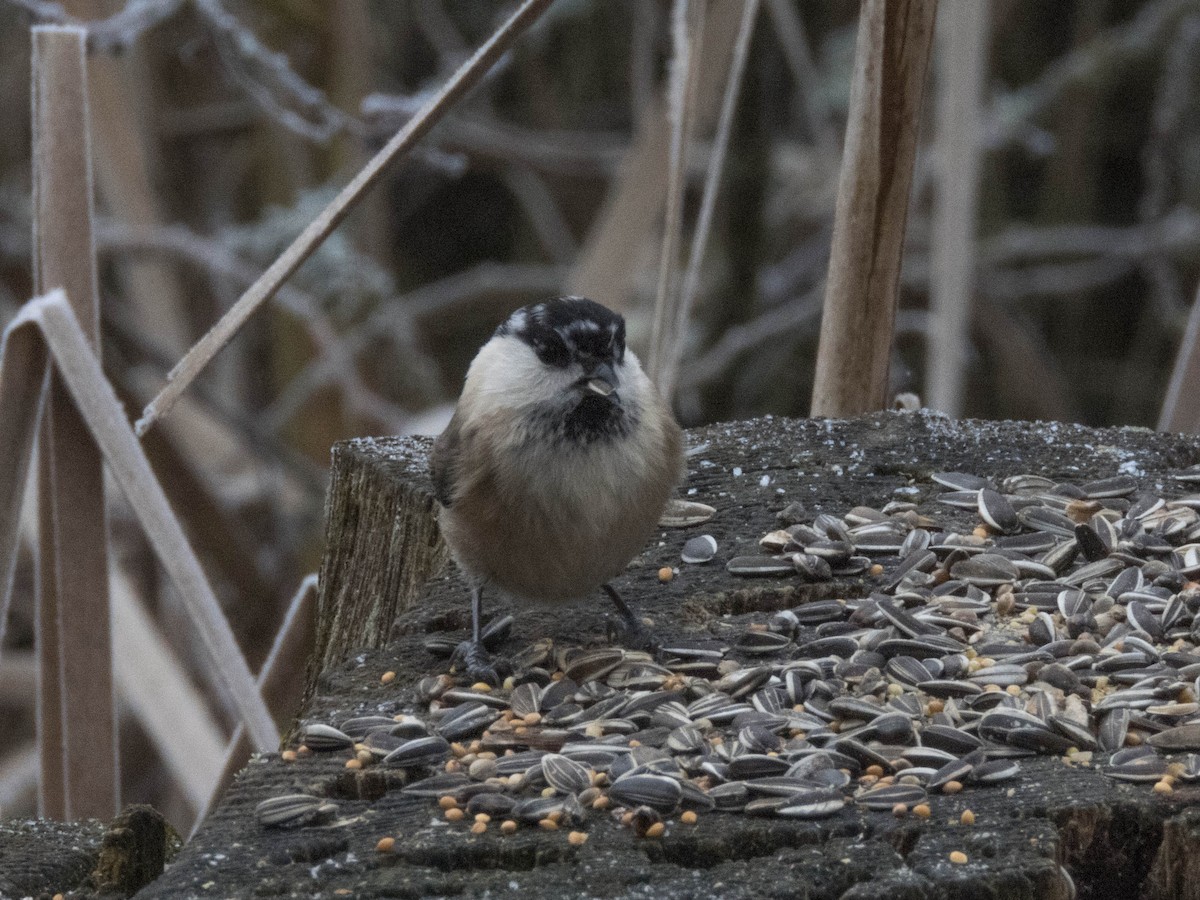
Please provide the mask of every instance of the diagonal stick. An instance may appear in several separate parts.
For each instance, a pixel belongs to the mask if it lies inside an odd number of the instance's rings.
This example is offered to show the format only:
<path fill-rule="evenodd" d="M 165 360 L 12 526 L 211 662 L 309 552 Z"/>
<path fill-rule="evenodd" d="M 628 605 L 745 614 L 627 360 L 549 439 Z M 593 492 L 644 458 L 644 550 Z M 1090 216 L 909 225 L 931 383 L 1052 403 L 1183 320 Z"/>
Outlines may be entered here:
<path fill-rule="evenodd" d="M 454 74 L 408 123 L 369 161 L 327 207 L 317 216 L 231 308 L 185 355 L 168 375 L 168 382 L 148 405 L 135 425 L 136 435 L 141 436 L 161 417 L 167 414 L 180 395 L 211 360 L 232 338 L 258 307 L 273 296 L 282 284 L 316 249 L 340 223 L 366 192 L 380 177 L 388 164 L 408 150 L 444 116 L 455 102 L 474 86 L 523 31 L 531 25 L 553 0 L 526 0 L 519 9 Z"/>

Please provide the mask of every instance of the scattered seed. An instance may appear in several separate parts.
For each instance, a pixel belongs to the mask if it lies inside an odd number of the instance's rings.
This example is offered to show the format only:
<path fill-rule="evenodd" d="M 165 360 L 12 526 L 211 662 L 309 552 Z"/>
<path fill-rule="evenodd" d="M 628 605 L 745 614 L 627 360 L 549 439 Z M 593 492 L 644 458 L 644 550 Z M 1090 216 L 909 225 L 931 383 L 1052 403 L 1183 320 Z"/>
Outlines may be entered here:
<path fill-rule="evenodd" d="M 381 683 L 385 685 L 391 683 L 396 677 L 396 672 L 390 670 L 384 673 L 383 673 L 380 679 Z"/>
<path fill-rule="evenodd" d="M 681 822 L 686 825 L 695 825 L 698 820 L 697 812 L 690 810 L 686 810 L 681 814 L 680 819 Z"/>
<path fill-rule="evenodd" d="M 707 534 L 690 538 L 684 545 L 681 555 L 682 562 L 692 564 L 702 564 L 711 561 L 716 554 L 718 547 L 716 539 Z"/>
<path fill-rule="evenodd" d="M 953 851 L 949 854 L 949 858 L 952 863 L 959 864 L 965 864 L 968 860 L 967 854 L 961 851 Z"/>
<path fill-rule="evenodd" d="M 455 807 L 446 809 L 444 813 L 444 818 L 450 822 L 461 822 L 465 817 L 465 812 L 459 808 Z"/>
<path fill-rule="evenodd" d="M 975 825 L 975 815 L 971 809 L 965 809 L 960 816 L 960 823 L 966 826 Z"/>
<path fill-rule="evenodd" d="M 390 836 L 385 836 L 378 841 L 375 848 L 378 852 L 389 853 L 393 851 L 395 844 L 395 838 Z"/>
<path fill-rule="evenodd" d="M 660 582 L 665 583 L 670 582 L 674 576 L 674 570 L 668 566 L 664 566 L 659 569 L 658 574 L 658 578 Z"/>
<path fill-rule="evenodd" d="M 289 762 L 317 750 L 354 747 L 355 761 L 365 766 L 392 754 L 413 792 L 467 805 L 474 796 L 504 797 L 499 806 L 469 806 L 500 820 L 519 804 L 545 804 L 505 821 L 549 821 L 573 828 L 588 809 L 650 806 L 685 823 L 707 809 L 808 817 L 836 814 L 850 800 L 863 810 L 929 818 L 927 794 L 982 790 L 1020 775 L 1020 755 L 1060 756 L 1072 765 L 1089 765 L 1094 751 L 1104 775 L 1166 792 L 1174 781 L 1200 781 L 1199 666 L 1200 499 L 1163 497 L 1155 486 L 1136 497 L 1137 480 L 1122 476 L 1077 486 L 1025 474 L 994 479 L 942 472 L 944 514 L 923 515 L 909 502 L 812 516 L 793 504 L 760 541 L 760 555 L 732 558 L 725 568 L 736 575 L 815 581 L 852 574 L 879 580 L 867 599 L 817 601 L 752 619 L 723 643 L 718 637 L 666 649 L 656 658 L 613 647 L 582 650 L 541 641 L 518 653 L 502 690 L 457 687 L 448 674 L 421 678 L 416 689 L 429 714 L 400 716 L 391 729 L 376 710 L 301 734 L 306 744 L 284 756 Z M 714 558 L 717 542 L 709 535 L 689 540 L 696 563 Z M 1194 751 L 1188 763 L 1167 764 L 1160 754 Z M 643 832 L 660 822 L 645 817 Z"/>
<path fill-rule="evenodd" d="M 568 842 L 574 846 L 581 846 L 587 841 L 588 837 L 587 833 L 579 831 L 571 831 L 568 835 Z"/>

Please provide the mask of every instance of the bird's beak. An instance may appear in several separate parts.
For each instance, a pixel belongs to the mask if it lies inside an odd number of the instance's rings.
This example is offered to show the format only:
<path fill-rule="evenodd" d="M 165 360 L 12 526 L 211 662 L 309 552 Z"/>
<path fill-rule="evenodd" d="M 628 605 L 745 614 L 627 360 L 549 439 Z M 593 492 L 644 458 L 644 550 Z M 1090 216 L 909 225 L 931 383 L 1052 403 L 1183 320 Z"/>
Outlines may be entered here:
<path fill-rule="evenodd" d="M 613 368 L 607 363 L 599 363 L 585 373 L 584 386 L 587 390 L 606 398 L 617 400 L 616 387 L 618 380 Z"/>

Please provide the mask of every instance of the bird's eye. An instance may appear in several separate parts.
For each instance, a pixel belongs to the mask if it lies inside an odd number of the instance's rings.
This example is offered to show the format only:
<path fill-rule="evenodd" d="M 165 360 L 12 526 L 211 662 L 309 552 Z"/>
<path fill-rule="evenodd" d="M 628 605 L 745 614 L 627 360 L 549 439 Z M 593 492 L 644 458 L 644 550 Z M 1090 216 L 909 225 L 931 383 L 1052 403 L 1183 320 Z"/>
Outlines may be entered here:
<path fill-rule="evenodd" d="M 544 364 L 559 368 L 565 368 L 569 362 L 569 355 L 567 349 L 561 341 L 552 338 L 548 339 L 537 338 L 532 342 L 532 346 L 537 356 Z"/>

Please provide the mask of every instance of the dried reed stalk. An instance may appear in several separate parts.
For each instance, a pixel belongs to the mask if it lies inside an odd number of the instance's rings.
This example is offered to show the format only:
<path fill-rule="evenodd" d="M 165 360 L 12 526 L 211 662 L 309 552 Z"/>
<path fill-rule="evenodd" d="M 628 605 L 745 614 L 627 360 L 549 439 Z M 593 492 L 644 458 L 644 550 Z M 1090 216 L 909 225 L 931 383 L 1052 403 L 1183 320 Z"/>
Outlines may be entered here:
<path fill-rule="evenodd" d="M 667 105 L 660 97 L 639 115 L 638 133 L 613 180 L 603 207 L 589 231 L 582 250 L 565 282 L 567 292 L 593 297 L 622 312 L 629 311 L 647 249 L 660 225 L 667 188 L 668 153 L 672 127 Z M 708 0 L 703 28 L 706 38 L 704 52 L 694 58 L 699 69 L 696 93 L 689 109 L 695 133 L 707 133 L 715 122 L 744 0 Z"/>
<path fill-rule="evenodd" d="M 310 574 L 304 578 L 293 597 L 257 680 L 259 690 L 278 715 L 290 715 L 302 692 L 300 680 L 294 677 L 296 672 L 302 671 L 313 649 L 316 623 L 317 574 Z M 203 804 L 198 807 L 198 813 L 189 838 L 194 835 L 250 756 L 252 749 L 245 735 L 245 727 L 239 724 L 227 746 L 222 766 L 218 775 L 209 785 L 209 792 Z"/>
<path fill-rule="evenodd" d="M 885 407 L 886 392 L 903 241 L 921 108 L 937 4 L 935 0 L 864 0 L 861 6 L 849 112 L 811 408 L 813 416 L 847 416 Z"/>
<path fill-rule="evenodd" d="M 517 11 L 454 74 L 405 126 L 369 161 L 337 196 L 303 231 L 219 321 L 193 346 L 168 375 L 168 383 L 146 407 L 135 427 L 138 435 L 144 434 L 158 418 L 168 413 L 178 397 L 221 349 L 227 344 L 258 307 L 273 296 L 283 283 L 315 250 L 341 222 L 367 191 L 381 176 L 389 163 L 412 148 L 491 67 L 524 30 L 528 28 L 550 4 L 551 0 L 525 0 Z"/>
<path fill-rule="evenodd" d="M 37 719 L 42 763 L 41 813 L 52 818 L 109 818 L 117 812 L 119 782 L 110 607 L 107 578 L 107 528 L 102 460 L 57 374 L 51 375 L 39 457 L 39 606 L 37 640 L 41 662 Z M 77 27 L 45 26 L 33 28 L 33 233 L 35 290 L 66 289 L 86 344 L 96 353 L 99 346 L 99 311 L 93 229 L 93 189 L 85 56 L 86 30 Z"/>
<path fill-rule="evenodd" d="M 1200 393 L 1195 389 L 1200 382 L 1200 288 L 1198 290 L 1186 322 L 1157 425 L 1158 430 L 1163 431 L 1200 433 Z"/>
<path fill-rule="evenodd" d="M 166 768 L 192 808 L 198 810 L 202 808 L 214 782 L 220 775 L 224 751 L 224 734 L 158 626 L 139 601 L 135 586 L 118 566 L 111 570 L 115 652 L 115 677 L 119 696 L 149 737 Z"/>
<path fill-rule="evenodd" d="M 939 27 L 935 153 L 936 179 L 931 213 L 932 239 L 930 246 L 930 291 L 933 316 L 927 358 L 927 405 L 955 417 L 962 414 L 977 255 L 976 228 L 983 131 L 982 95 L 987 59 L 987 41 L 990 4 L 984 0 L 965 3 L 951 3 L 941 8 Z"/>
<path fill-rule="evenodd" d="M 245 722 L 256 750 L 267 751 L 278 747 L 279 734 L 200 565 L 183 532 L 116 397 L 61 289 L 27 303 L 6 329 L 0 351 L 0 471 L 21 474 L 28 469 L 33 433 L 26 427 L 37 419 L 37 402 L 43 371 L 51 358 L 112 475 L 129 502 L 153 550 L 200 635 L 206 664 L 200 669 L 227 708 Z M 0 555 L 0 572 L 12 573 L 21 500 L 20 478 L 14 478 L 12 483 L 0 478 Z M 9 577 L 2 606 L 7 607 L 12 582 Z"/>
<path fill-rule="evenodd" d="M 656 295 L 646 372 L 664 397 L 670 397 L 665 384 L 667 347 L 675 319 L 679 296 L 675 288 L 682 234 L 683 206 L 687 159 L 699 60 L 702 56 L 704 25 L 703 0 L 675 0 L 672 12 L 673 55 L 670 72 L 667 109 L 671 125 L 671 138 L 667 157 L 665 215 L 661 245 Z"/>
<path fill-rule="evenodd" d="M 657 385 L 663 396 L 669 399 L 674 398 L 679 378 L 679 367 L 686 341 L 688 321 L 698 292 L 700 271 L 710 232 L 715 204 L 728 147 L 737 102 L 759 7 L 759 0 L 746 0 L 737 33 L 733 56 L 716 132 L 706 172 L 700 210 L 698 214 L 679 299 L 666 337 L 662 373 Z"/>

